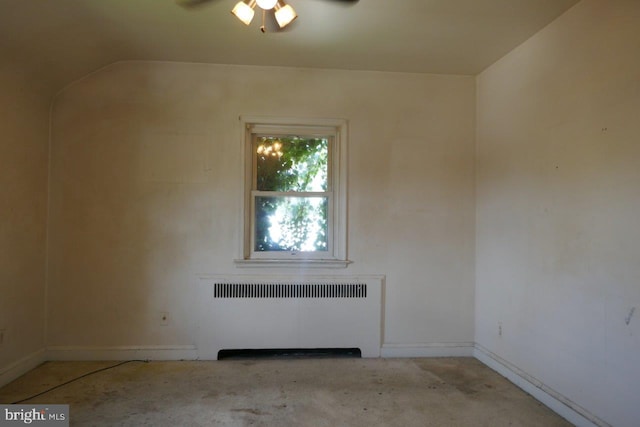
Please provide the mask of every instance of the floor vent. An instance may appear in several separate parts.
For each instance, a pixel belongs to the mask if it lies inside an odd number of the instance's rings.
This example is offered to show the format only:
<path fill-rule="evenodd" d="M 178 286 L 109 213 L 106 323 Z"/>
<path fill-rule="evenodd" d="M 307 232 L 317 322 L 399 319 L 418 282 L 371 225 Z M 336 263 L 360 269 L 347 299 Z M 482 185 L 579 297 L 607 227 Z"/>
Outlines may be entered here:
<path fill-rule="evenodd" d="M 217 360 L 256 359 L 295 359 L 318 358 L 361 358 L 361 351 L 357 348 L 323 348 L 319 349 L 247 349 L 219 350 Z"/>
<path fill-rule="evenodd" d="M 280 284 L 266 283 L 214 283 L 214 298 L 367 298 L 367 285 L 362 283 L 325 283 L 321 284 L 307 283 L 284 283 Z"/>

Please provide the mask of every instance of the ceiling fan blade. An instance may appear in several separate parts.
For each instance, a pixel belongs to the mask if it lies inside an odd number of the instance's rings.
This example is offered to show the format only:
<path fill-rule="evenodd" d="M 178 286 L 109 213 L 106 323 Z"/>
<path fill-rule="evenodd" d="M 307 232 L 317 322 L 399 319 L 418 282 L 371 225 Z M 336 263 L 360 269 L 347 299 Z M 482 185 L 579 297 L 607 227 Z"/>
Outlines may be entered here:
<path fill-rule="evenodd" d="M 346 5 L 351 5 L 355 4 L 359 2 L 359 0 L 322 0 L 326 2 L 339 3 Z"/>
<path fill-rule="evenodd" d="M 216 1 L 217 0 L 175 0 L 178 5 L 186 9 L 194 9 L 202 7 L 210 3 L 212 3 Z"/>

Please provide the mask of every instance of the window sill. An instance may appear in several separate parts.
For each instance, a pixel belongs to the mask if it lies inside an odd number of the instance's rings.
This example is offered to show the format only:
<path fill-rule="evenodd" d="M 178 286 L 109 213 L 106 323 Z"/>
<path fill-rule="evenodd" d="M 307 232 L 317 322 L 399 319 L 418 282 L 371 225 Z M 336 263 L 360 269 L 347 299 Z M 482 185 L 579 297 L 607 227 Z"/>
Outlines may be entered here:
<path fill-rule="evenodd" d="M 233 261 L 238 268 L 249 268 L 272 267 L 299 268 L 345 268 L 353 262 L 349 260 L 328 260 L 316 259 L 298 260 L 276 259 L 237 259 Z"/>

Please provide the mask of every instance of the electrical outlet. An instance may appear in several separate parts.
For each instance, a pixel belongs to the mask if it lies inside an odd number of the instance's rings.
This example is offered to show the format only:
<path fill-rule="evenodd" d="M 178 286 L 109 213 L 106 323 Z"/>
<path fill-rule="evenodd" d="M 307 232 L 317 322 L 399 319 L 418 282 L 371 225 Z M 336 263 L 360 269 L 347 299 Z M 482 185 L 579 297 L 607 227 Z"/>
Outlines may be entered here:
<path fill-rule="evenodd" d="M 168 312 L 160 312 L 160 325 L 163 326 L 168 326 L 169 324 L 170 317 Z"/>
<path fill-rule="evenodd" d="M 5 329 L 0 329 L 0 346 L 2 346 L 4 344 L 6 332 L 5 333 Z"/>

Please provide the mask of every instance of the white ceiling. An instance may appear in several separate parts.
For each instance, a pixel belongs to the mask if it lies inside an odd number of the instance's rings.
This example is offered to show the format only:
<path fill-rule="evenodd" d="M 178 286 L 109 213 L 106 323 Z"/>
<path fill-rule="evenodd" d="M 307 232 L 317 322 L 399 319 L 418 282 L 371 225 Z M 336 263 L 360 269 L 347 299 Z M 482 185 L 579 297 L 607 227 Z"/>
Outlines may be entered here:
<path fill-rule="evenodd" d="M 364 0 L 351 4 L 327 0 L 288 0 L 300 15 L 288 31 L 261 34 L 258 12 L 251 26 L 247 28 L 228 12 L 238 0 L 212 0 L 199 7 L 183 8 L 174 0 L 0 0 L 0 67 L 17 67 L 24 72 L 32 73 L 43 86 L 55 92 L 70 82 L 105 65 L 122 60 L 153 60 L 327 68 L 475 75 L 546 25 L 579 0 Z"/>

